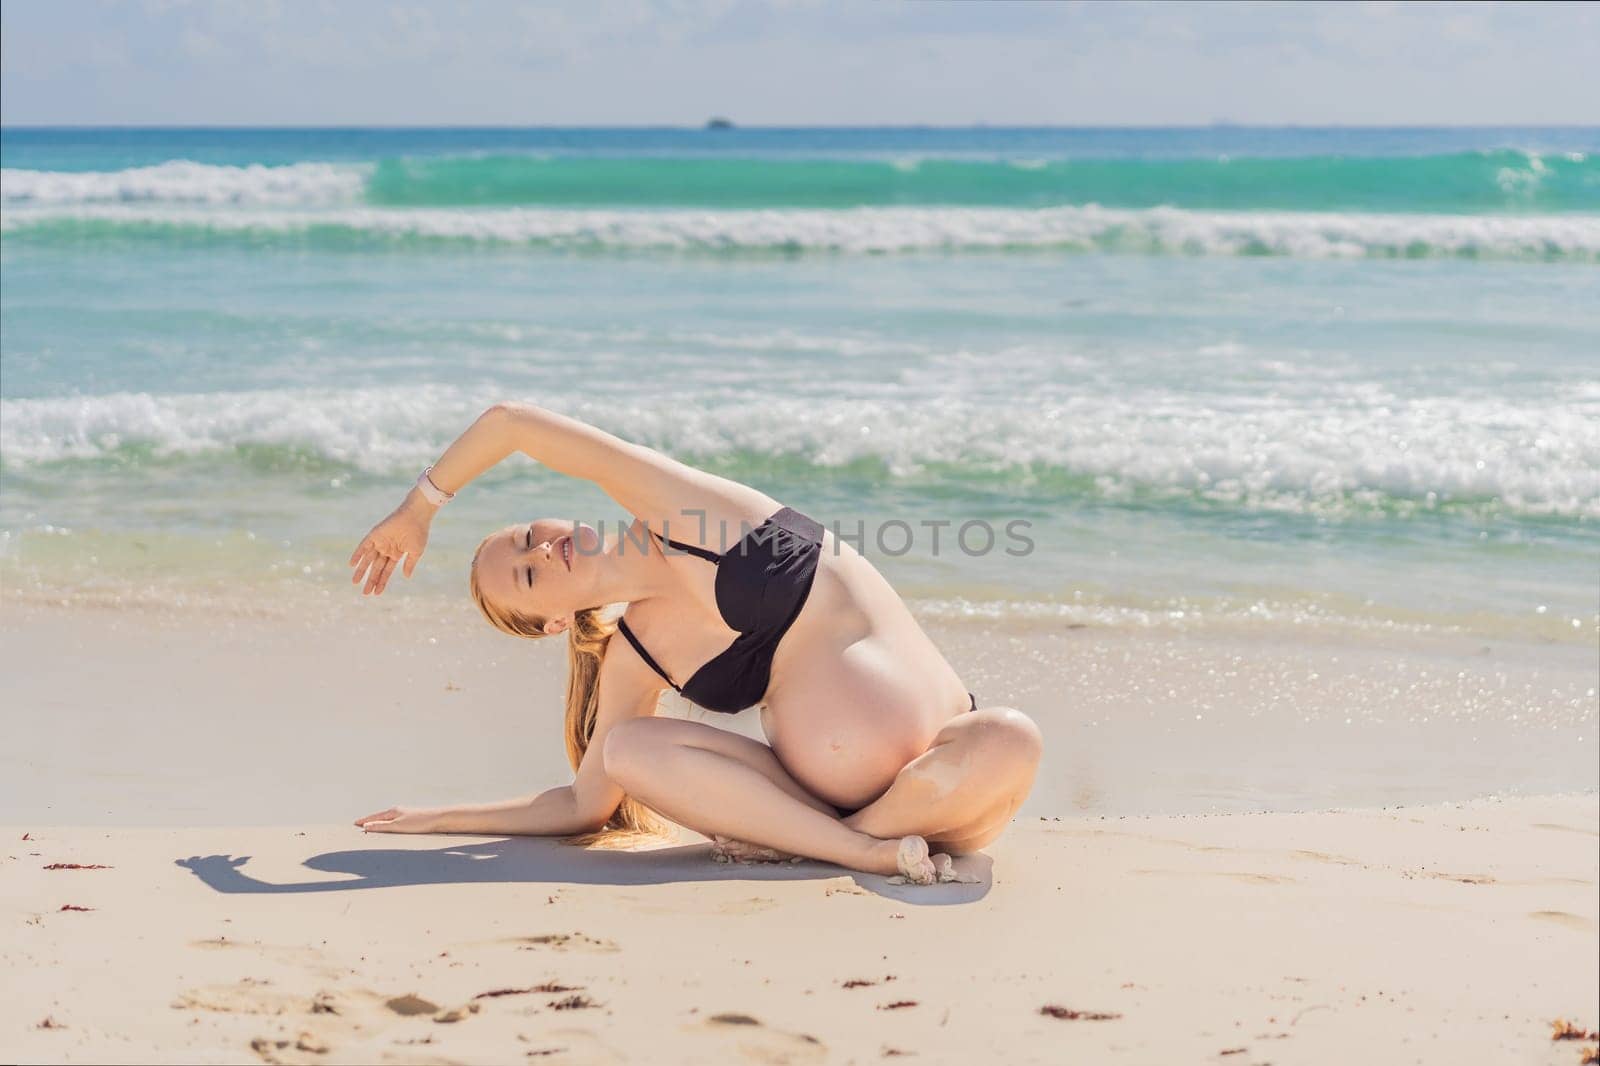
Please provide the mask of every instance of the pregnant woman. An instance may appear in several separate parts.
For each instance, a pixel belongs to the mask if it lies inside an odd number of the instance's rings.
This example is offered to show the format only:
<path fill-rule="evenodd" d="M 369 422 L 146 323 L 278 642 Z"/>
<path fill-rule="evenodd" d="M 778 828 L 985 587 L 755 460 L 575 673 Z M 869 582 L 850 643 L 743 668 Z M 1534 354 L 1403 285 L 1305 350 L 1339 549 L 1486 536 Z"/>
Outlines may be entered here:
<path fill-rule="evenodd" d="M 946 854 L 971 852 L 998 838 L 1030 789 L 1041 752 L 1040 733 L 1029 717 L 1011 708 L 980 706 L 883 577 L 860 554 L 808 517 L 745 485 L 695 469 L 578 421 L 530 405 L 499 404 L 482 414 L 420 478 L 399 507 L 370 531 L 350 559 L 364 594 L 381 594 L 398 565 L 409 578 L 426 546 L 432 516 L 460 489 L 516 450 L 565 475 L 594 482 L 635 519 L 609 539 L 585 524 L 549 518 L 507 527 L 483 539 L 472 562 L 471 592 L 487 620 L 507 634 L 535 638 L 567 633 L 571 650 L 564 725 L 573 783 L 506 802 L 434 809 L 392 808 L 356 821 L 366 831 L 583 836 L 649 828 L 653 811 L 716 840 L 721 855 L 737 859 L 811 858 L 925 884 L 954 876 Z M 758 703 L 767 744 L 704 723 L 655 716 L 659 695 L 669 686 L 708 711 L 733 713 Z"/>

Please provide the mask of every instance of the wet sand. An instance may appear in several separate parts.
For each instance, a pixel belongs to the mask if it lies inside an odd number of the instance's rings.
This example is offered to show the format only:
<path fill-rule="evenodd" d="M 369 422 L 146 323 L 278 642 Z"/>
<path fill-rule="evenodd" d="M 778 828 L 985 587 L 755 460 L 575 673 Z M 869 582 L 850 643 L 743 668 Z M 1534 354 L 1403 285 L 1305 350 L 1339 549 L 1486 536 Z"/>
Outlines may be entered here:
<path fill-rule="evenodd" d="M 362 601 L 342 587 L 326 600 L 134 604 L 80 602 L 64 607 L 8 595 L 0 612 L 0 667 L 6 679 L 8 727 L 16 741 L 0 750 L 0 810 L 38 825 L 200 826 L 339 822 L 395 804 L 428 805 L 504 798 L 571 779 L 560 737 L 566 650 L 560 641 L 519 641 L 489 629 L 468 603 L 393 596 Z M 1037 782 L 1020 815 L 1216 813 L 1445 802 L 1490 795 L 1545 794 L 1600 788 L 1595 651 L 1583 646 L 1399 635 L 1372 638 L 1079 628 L 1038 623 L 1008 627 L 931 621 L 924 623 L 983 705 L 1019 706 L 1039 723 L 1047 745 Z M 661 710 L 760 737 L 759 713 L 712 715 L 667 694 Z"/>

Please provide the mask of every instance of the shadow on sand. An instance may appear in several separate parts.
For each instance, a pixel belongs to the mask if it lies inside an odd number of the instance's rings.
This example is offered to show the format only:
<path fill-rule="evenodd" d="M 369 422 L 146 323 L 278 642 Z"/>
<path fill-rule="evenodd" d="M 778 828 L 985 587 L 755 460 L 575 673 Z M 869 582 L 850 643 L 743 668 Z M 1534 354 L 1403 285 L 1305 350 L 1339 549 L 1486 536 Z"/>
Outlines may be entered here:
<path fill-rule="evenodd" d="M 311 870 L 345 877 L 278 883 L 260 880 L 241 871 L 251 856 L 194 856 L 175 860 L 213 890 L 229 894 L 317 893 L 434 884 L 518 883 L 636 885 L 693 882 L 821 880 L 847 875 L 863 890 L 910 904 L 945 905 L 975 902 L 987 894 L 991 881 L 992 860 L 981 853 L 955 859 L 957 872 L 978 882 L 920 886 L 890 884 L 887 878 L 812 861 L 776 864 L 721 864 L 711 861 L 709 844 L 683 845 L 636 851 L 582 849 L 547 838 L 521 837 L 458 843 L 435 849 L 377 848 L 328 852 L 307 858 L 302 865 Z"/>

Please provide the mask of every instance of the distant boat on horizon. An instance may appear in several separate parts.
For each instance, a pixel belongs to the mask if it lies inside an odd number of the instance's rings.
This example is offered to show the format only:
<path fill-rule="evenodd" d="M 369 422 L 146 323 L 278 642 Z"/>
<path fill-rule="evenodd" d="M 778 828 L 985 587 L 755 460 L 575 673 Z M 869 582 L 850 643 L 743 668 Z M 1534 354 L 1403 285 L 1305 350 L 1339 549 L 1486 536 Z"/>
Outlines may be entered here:
<path fill-rule="evenodd" d="M 725 117 L 716 116 L 709 119 L 705 125 L 705 129 L 710 130 L 715 130 L 732 129 L 736 127 L 733 121 Z"/>

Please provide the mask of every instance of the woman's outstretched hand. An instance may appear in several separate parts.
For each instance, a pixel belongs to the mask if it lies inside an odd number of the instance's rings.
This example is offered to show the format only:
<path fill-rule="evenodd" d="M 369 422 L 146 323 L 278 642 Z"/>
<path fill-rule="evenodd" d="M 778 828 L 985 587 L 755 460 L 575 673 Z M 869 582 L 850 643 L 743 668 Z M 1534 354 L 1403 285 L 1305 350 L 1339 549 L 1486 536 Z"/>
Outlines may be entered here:
<path fill-rule="evenodd" d="M 436 831 L 434 812 L 430 810 L 399 807 L 393 807 L 356 820 L 354 824 L 366 832 L 413 833 L 427 833 Z"/>
<path fill-rule="evenodd" d="M 397 509 L 372 528 L 350 557 L 350 564 L 353 568 L 352 584 L 364 581 L 363 595 L 383 593 L 396 566 L 404 559 L 404 575 L 410 579 L 426 547 L 433 509 L 414 489 Z"/>

